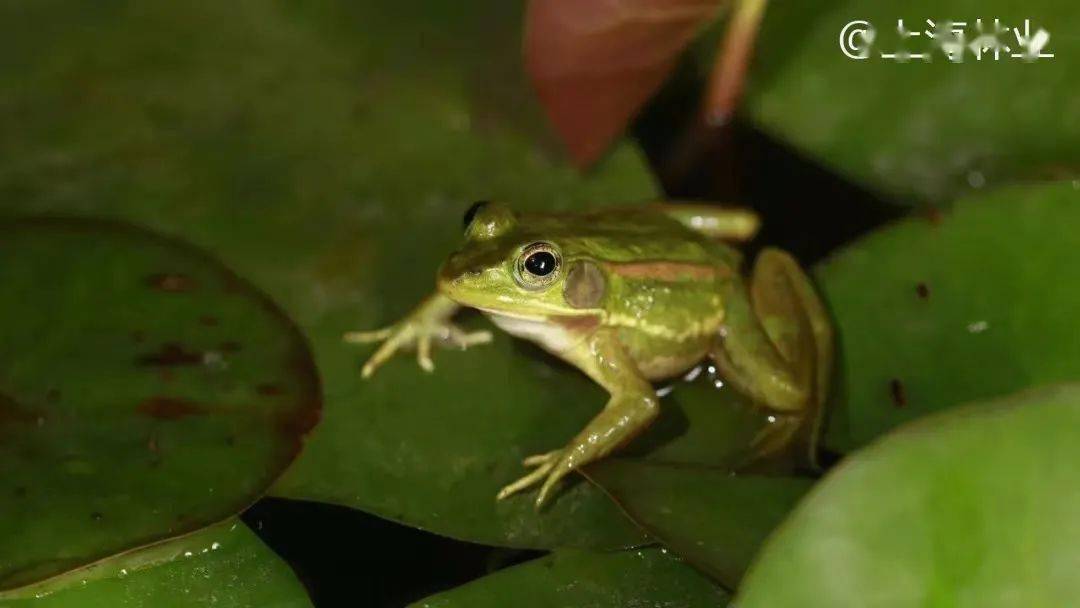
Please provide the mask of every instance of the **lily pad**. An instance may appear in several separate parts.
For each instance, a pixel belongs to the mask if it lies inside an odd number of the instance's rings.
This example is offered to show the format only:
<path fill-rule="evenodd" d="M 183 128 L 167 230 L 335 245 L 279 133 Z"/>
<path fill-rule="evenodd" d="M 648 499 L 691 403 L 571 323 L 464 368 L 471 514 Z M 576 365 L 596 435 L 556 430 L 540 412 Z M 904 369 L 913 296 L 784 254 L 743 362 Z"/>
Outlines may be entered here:
<path fill-rule="evenodd" d="M 1068 385 L 1031 391 L 930 417 L 891 434 L 842 463 L 807 498 L 773 536 L 749 572 L 736 602 L 743 608 L 901 606 L 1066 606 L 1080 596 L 1080 584 L 1074 565 L 1080 562 L 1080 470 L 1075 466 L 1080 454 L 1075 432 L 1080 424 L 1080 385 Z"/>
<path fill-rule="evenodd" d="M 685 608 L 713 608 L 727 605 L 728 597 L 724 591 L 665 551 L 653 548 L 622 552 L 604 553 L 565 550 L 493 574 L 453 590 L 433 596 L 414 604 L 410 608 L 501 607 L 511 603 L 522 608 L 577 608 L 585 606 L 592 608 L 659 608 L 673 606 Z"/>
<path fill-rule="evenodd" d="M 825 165 L 873 189 L 902 201 L 946 202 L 978 188 L 1028 179 L 1074 176 L 1080 173 L 1080 96 L 1076 95 L 1076 74 L 1080 68 L 1080 4 L 1055 0 L 1035 0 L 1019 3 L 1002 0 L 915 0 L 899 5 L 893 1 L 835 0 L 820 2 L 774 2 L 767 8 L 750 72 L 745 110 L 755 122 Z M 970 45 L 981 35 L 994 37 L 995 27 L 1000 26 L 998 58 L 985 51 L 978 60 L 971 46 L 964 46 L 963 63 L 953 63 L 942 50 L 927 19 L 944 30 L 951 19 Z M 862 20 L 876 31 L 868 59 L 850 59 L 840 48 L 841 37 L 850 33 L 860 47 L 866 41 L 853 33 Z M 1010 56 L 1022 52 L 1016 34 L 1025 35 L 1025 20 L 1030 40 L 1042 29 L 1048 37 L 1042 51 L 1055 56 L 1028 61 Z M 897 62 L 879 54 L 902 52 L 927 52 L 932 60 Z M 900 18 L 912 37 L 902 37 L 897 29 Z"/>
<path fill-rule="evenodd" d="M 108 572 L 97 572 L 87 577 L 68 577 L 59 585 L 36 588 L 20 599 L 0 599 L 2 608 L 96 608 L 104 606 L 119 608 L 187 608 L 210 605 L 222 608 L 247 608 L 253 606 L 279 608 L 306 608 L 312 606 L 305 591 L 288 566 L 261 542 L 257 536 L 237 520 L 231 520 L 182 538 L 140 551 L 130 556 L 104 562 L 98 568 Z"/>
<path fill-rule="evenodd" d="M 1075 227 L 1080 225 L 1080 181 L 1037 186 L 1013 187 L 958 202 L 950 211 L 911 218 L 868 236 L 836 254 L 816 270 L 818 282 L 837 322 L 842 368 L 824 442 L 841 453 L 858 447 L 898 424 L 959 403 L 1009 393 L 1034 385 L 1080 379 L 1080 322 L 1074 312 L 1080 309 L 1080 268 L 1074 262 Z"/>
<path fill-rule="evenodd" d="M 621 459 L 610 459 L 587 467 L 586 476 L 601 487 L 623 508 L 627 515 L 649 534 L 728 589 L 735 589 L 761 544 L 812 484 L 813 480 L 790 477 L 736 476 L 726 470 L 696 466 L 676 466 Z"/>
<path fill-rule="evenodd" d="M 461 215 L 473 200 L 493 198 L 531 209 L 633 202 L 655 198 L 655 186 L 639 151 L 623 144 L 586 177 L 554 158 L 529 135 L 542 120 L 518 64 L 493 78 L 491 69 L 519 59 L 522 4 L 497 0 L 469 4 L 330 1 L 293 5 L 267 0 L 239 3 L 102 5 L 91 11 L 75 1 L 52 0 L 0 7 L 0 52 L 8 85 L 0 88 L 0 214 L 53 213 L 108 216 L 174 234 L 207 248 L 280 302 L 311 340 L 325 391 L 325 415 L 296 464 L 273 491 L 279 495 L 340 503 L 453 537 L 515 546 L 620 546 L 641 541 L 639 533 L 598 490 L 578 482 L 549 510 L 537 514 L 528 498 L 496 504 L 494 493 L 521 474 L 520 457 L 559 446 L 578 430 L 605 402 L 605 395 L 581 375 L 506 337 L 470 353 L 437 352 L 435 374 L 423 374 L 408 357 L 392 362 L 370 381 L 362 381 L 358 368 L 371 351 L 341 343 L 344 331 L 379 327 L 403 315 L 432 288 L 435 268 L 460 240 Z"/>
<path fill-rule="evenodd" d="M 290 320 L 266 297 L 204 253 L 185 244 L 115 223 L 72 220 L 32 220 L 0 224 L 0 308 L 7 322 L 0 324 L 0 591 L 14 589 L 52 577 L 118 553 L 193 531 L 235 514 L 257 499 L 299 453 L 304 434 L 317 422 L 321 391 L 307 344 Z"/>

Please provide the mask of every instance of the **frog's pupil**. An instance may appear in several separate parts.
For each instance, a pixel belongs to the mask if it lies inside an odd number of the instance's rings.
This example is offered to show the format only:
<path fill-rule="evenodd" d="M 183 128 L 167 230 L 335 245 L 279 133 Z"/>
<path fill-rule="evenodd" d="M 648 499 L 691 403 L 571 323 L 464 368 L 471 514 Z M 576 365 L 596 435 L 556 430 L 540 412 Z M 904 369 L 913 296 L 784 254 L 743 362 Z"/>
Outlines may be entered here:
<path fill-rule="evenodd" d="M 468 228 L 477 213 L 485 206 L 489 203 L 489 201 L 483 200 L 473 203 L 466 211 L 463 218 L 463 227 Z"/>
<path fill-rule="evenodd" d="M 538 276 L 545 276 L 554 271 L 556 264 L 556 258 L 552 253 L 545 251 L 541 251 L 532 254 L 527 257 L 524 263 L 525 269 L 531 274 Z"/>

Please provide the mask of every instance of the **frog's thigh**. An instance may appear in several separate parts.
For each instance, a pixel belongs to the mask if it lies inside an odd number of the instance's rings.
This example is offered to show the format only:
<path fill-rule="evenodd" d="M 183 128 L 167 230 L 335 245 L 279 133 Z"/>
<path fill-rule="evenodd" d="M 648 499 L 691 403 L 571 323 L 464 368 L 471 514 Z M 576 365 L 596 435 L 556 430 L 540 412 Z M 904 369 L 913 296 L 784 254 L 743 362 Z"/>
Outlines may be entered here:
<path fill-rule="evenodd" d="M 819 407 L 826 399 L 834 354 L 833 329 L 825 308 L 808 277 L 790 255 L 778 249 L 769 248 L 762 251 L 755 262 L 751 283 L 751 298 L 755 312 L 771 339 L 787 360 L 792 362 L 797 368 L 810 367 L 814 408 Z M 810 336 L 804 335 L 808 328 Z M 804 369 L 796 373 L 805 373 Z"/>
<path fill-rule="evenodd" d="M 786 336 L 785 317 L 770 313 L 761 319 L 760 309 L 752 303 L 752 297 L 741 283 L 733 283 L 725 294 L 725 318 L 721 331 L 721 336 L 711 354 L 724 379 L 736 388 L 768 408 L 781 413 L 798 414 L 806 410 L 809 392 L 809 377 L 805 369 L 799 369 L 790 357 L 792 349 L 779 346 L 774 338 Z M 775 303 L 775 299 L 763 298 L 770 303 Z"/>
<path fill-rule="evenodd" d="M 542 505 L 547 499 L 557 481 L 570 472 L 590 462 L 600 459 L 626 443 L 643 430 L 656 418 L 659 408 L 657 397 L 650 384 L 642 377 L 613 332 L 609 330 L 600 330 L 580 347 L 579 352 L 566 357 L 612 394 L 605 409 L 589 422 L 587 426 L 573 438 L 561 452 L 558 461 L 550 471 L 537 499 L 537 504 Z"/>

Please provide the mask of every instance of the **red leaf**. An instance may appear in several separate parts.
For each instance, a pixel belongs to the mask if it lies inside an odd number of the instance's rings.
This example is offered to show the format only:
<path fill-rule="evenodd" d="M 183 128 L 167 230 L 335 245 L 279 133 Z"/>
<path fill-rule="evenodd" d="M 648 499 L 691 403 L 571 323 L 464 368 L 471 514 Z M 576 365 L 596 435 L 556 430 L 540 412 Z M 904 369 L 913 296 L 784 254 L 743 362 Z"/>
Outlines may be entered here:
<path fill-rule="evenodd" d="M 679 55 L 703 26 L 716 17 L 723 0 L 531 0 L 526 16 L 525 37 L 526 67 L 548 116 L 578 167 L 585 167 L 599 158 L 630 120 L 661 85 L 677 62 Z"/>

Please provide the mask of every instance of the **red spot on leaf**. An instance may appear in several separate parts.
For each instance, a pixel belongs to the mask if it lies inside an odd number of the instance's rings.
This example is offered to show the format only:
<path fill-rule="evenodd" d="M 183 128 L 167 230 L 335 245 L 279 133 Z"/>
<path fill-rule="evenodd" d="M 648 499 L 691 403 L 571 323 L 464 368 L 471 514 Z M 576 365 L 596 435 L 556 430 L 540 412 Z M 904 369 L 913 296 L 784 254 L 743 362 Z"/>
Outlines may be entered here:
<path fill-rule="evenodd" d="M 889 384 L 891 397 L 894 405 L 898 408 L 904 407 L 907 403 L 906 391 L 902 382 L 898 379 L 893 378 Z"/>
<path fill-rule="evenodd" d="M 275 396 L 284 394 L 285 391 L 283 387 L 277 384 L 269 383 L 264 383 L 256 386 L 256 391 L 259 395 L 268 396 Z"/>
<path fill-rule="evenodd" d="M 187 275 L 180 273 L 160 273 L 151 275 L 146 278 L 145 283 L 150 287 L 162 291 L 173 293 L 188 292 L 198 287 L 198 283 L 194 279 Z"/>
<path fill-rule="evenodd" d="M 26 409 L 19 404 L 16 400 L 5 394 L 0 393 L 0 426 L 14 423 L 25 424 L 37 423 L 41 417 L 41 413 L 37 411 Z"/>
<path fill-rule="evenodd" d="M 584 167 L 598 159 L 631 119 L 662 84 L 676 64 L 680 54 L 702 27 L 715 18 L 722 3 L 718 0 L 532 0 L 526 16 L 525 45 L 526 68 L 549 118 L 577 164 Z"/>
<path fill-rule="evenodd" d="M 160 420 L 173 421 L 196 415 L 203 415 L 207 413 L 207 408 L 189 400 L 157 396 L 150 398 L 140 403 L 136 409 L 138 413 Z"/>
<path fill-rule="evenodd" d="M 162 345 L 158 351 L 144 354 L 137 357 L 136 363 L 143 366 L 157 367 L 162 366 L 170 367 L 177 366 L 190 366 L 199 365 L 204 361 L 202 352 L 186 350 L 180 343 L 170 342 Z"/>

